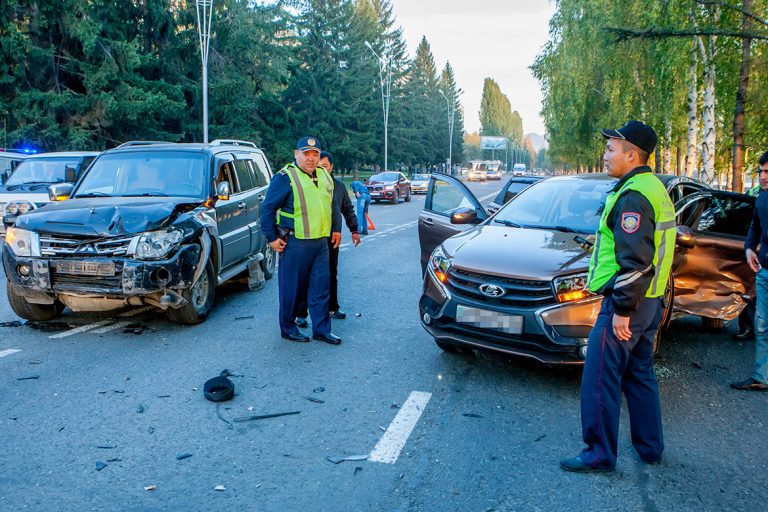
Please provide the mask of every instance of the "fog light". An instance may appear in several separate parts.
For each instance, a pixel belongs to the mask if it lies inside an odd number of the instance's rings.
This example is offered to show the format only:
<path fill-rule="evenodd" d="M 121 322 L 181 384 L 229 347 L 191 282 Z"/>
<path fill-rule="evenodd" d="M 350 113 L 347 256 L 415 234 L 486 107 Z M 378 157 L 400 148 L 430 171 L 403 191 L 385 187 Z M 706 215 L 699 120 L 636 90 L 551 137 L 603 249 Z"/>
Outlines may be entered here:
<path fill-rule="evenodd" d="M 31 273 L 31 270 L 29 266 L 25 264 L 24 264 L 17 266 L 17 272 L 20 276 L 24 277 L 28 277 Z"/>
<path fill-rule="evenodd" d="M 431 323 L 432 319 L 429 314 L 425 313 L 424 312 L 422 319 L 425 324 L 428 325 Z"/>
<path fill-rule="evenodd" d="M 586 344 L 585 346 L 583 346 L 579 349 L 579 353 L 581 357 L 581 358 L 585 360 L 587 355 L 588 347 Z"/>

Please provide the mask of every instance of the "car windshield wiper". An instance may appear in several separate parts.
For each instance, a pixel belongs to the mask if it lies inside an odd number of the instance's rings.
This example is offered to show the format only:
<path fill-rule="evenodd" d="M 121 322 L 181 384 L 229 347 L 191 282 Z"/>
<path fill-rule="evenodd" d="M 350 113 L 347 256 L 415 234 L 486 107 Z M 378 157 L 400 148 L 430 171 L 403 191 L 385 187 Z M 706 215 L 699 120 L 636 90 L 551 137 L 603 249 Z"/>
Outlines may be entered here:
<path fill-rule="evenodd" d="M 162 192 L 144 192 L 146 193 L 136 194 L 124 194 L 123 197 L 169 197 L 169 195 Z"/>
<path fill-rule="evenodd" d="M 581 231 L 565 226 L 552 226 L 550 229 L 568 233 L 574 233 L 581 232 Z"/>
<path fill-rule="evenodd" d="M 99 197 L 115 197 L 110 194 L 107 194 L 103 192 L 95 191 L 93 192 L 78 194 L 74 195 L 73 198 L 78 198 Z"/>
<path fill-rule="evenodd" d="M 19 183 L 6 186 L 7 190 L 14 190 L 18 188 L 23 186 L 48 185 L 55 183 L 61 183 L 62 181 L 51 182 L 47 181 L 31 181 L 29 182 Z"/>
<path fill-rule="evenodd" d="M 511 221 L 500 219 L 494 219 L 494 222 L 502 224 L 509 227 L 518 228 L 522 228 L 525 227 L 519 224 L 518 224 Z"/>

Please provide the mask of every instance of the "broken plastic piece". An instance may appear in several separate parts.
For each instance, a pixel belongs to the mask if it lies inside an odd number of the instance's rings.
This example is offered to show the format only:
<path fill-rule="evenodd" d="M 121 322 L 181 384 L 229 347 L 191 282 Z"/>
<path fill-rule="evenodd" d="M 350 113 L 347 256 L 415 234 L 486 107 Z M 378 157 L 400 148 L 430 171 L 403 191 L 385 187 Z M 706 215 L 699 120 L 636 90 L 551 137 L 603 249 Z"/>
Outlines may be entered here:
<path fill-rule="evenodd" d="M 226 489 L 227 488 L 223 485 L 218 485 L 214 487 L 214 490 L 219 491 L 225 491 Z"/>
<path fill-rule="evenodd" d="M 320 393 L 325 391 L 325 388 L 322 386 L 320 386 L 313 389 L 314 394 L 315 393 Z"/>
<path fill-rule="evenodd" d="M 302 397 L 306 400 L 316 403 L 325 403 L 325 401 L 323 400 L 312 397 Z"/>
<path fill-rule="evenodd" d="M 33 376 L 21 377 L 16 379 L 17 381 L 30 380 L 35 380 L 39 379 L 40 376 L 38 375 L 31 375 Z"/>
<path fill-rule="evenodd" d="M 358 461 L 367 460 L 369 457 L 368 453 L 364 455 L 338 456 L 325 456 L 326 460 L 335 464 L 338 464 L 342 462 L 349 461 Z"/>
<path fill-rule="evenodd" d="M 235 320 L 239 320 L 254 319 L 254 315 L 245 315 L 247 316 L 243 316 L 235 317 Z"/>
<path fill-rule="evenodd" d="M 463 416 L 473 418 L 483 418 L 483 416 L 475 413 L 463 413 Z"/>
<path fill-rule="evenodd" d="M 256 415 L 240 417 L 234 419 L 233 422 L 244 422 L 272 418 L 290 415 L 298 414 L 302 411 L 292 411 L 290 412 L 279 413 L 260 415 Z"/>
<path fill-rule="evenodd" d="M 147 486 L 144 486 L 144 490 L 149 491 L 153 491 L 157 489 L 157 486 L 155 485 L 151 485 Z"/>
<path fill-rule="evenodd" d="M 190 453 L 182 453 L 177 455 L 176 456 L 176 460 L 183 460 L 189 458 L 190 458 L 194 455 Z"/>
<path fill-rule="evenodd" d="M 136 412 L 140 414 L 144 412 L 145 411 L 145 407 L 141 404 L 140 403 L 137 407 Z"/>
<path fill-rule="evenodd" d="M 107 467 L 107 464 L 103 462 L 99 461 L 96 461 L 96 470 L 99 471 L 100 471 L 106 467 Z"/>

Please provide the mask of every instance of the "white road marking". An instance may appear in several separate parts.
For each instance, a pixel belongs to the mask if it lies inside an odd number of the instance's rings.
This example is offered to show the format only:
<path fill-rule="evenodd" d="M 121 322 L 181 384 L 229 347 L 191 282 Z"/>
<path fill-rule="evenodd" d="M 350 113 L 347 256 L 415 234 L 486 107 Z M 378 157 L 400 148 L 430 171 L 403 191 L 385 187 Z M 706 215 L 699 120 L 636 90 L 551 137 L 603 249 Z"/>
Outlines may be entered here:
<path fill-rule="evenodd" d="M 121 321 L 110 325 L 108 325 L 99 329 L 94 330 L 93 333 L 99 334 L 103 334 L 129 325 L 132 321 Z"/>
<path fill-rule="evenodd" d="M 11 355 L 15 353 L 21 352 L 21 350 L 19 349 L 5 349 L 7 350 L 0 351 L 0 358 L 2 358 Z"/>
<path fill-rule="evenodd" d="M 481 201 L 482 201 L 498 194 L 501 189 L 497 190 L 497 191 L 482 197 L 478 198 L 480 202 Z"/>
<path fill-rule="evenodd" d="M 109 324 L 113 320 L 109 319 L 110 320 L 104 320 L 89 324 L 56 334 L 49 336 L 50 339 L 58 339 L 70 336 L 76 334 L 88 331 L 89 330 Z"/>
<path fill-rule="evenodd" d="M 362 242 L 373 239 L 376 237 L 389 232 L 409 227 L 416 225 L 419 221 L 413 221 L 408 223 L 400 225 L 381 231 L 368 235 L 361 237 Z M 348 242 L 340 245 L 340 249 L 344 249 L 353 245 L 351 242 Z"/>
<path fill-rule="evenodd" d="M 413 391 L 401 408 L 369 456 L 369 461 L 394 464 L 397 460 L 402 449 L 420 417 L 432 394 L 427 392 Z"/>
<path fill-rule="evenodd" d="M 146 306 L 137 309 L 128 311 L 120 314 L 117 316 L 122 317 L 131 317 L 150 310 L 153 309 L 153 306 Z"/>

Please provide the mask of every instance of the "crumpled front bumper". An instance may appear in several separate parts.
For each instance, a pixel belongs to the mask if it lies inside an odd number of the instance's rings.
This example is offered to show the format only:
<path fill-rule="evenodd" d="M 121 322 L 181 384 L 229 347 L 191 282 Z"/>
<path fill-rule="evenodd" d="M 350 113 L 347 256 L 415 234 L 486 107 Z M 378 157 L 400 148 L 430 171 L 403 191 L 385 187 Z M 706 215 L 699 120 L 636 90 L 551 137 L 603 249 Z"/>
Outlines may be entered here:
<path fill-rule="evenodd" d="M 87 257 L 55 258 L 17 257 L 7 246 L 3 247 L 3 265 L 8 280 L 19 289 L 22 294 L 30 293 L 35 294 L 44 293 L 49 294 L 64 293 L 82 295 L 97 295 L 118 298 L 147 295 L 169 289 L 185 289 L 191 286 L 200 255 L 200 246 L 195 243 L 181 247 L 171 258 L 163 260 L 142 261 L 129 258 Z M 21 270 L 24 266 L 29 269 L 26 276 Z M 106 271 L 104 271 L 114 265 L 114 272 Z"/>
<path fill-rule="evenodd" d="M 546 364 L 583 364 L 588 335 L 597 318 L 602 300 L 600 296 L 576 302 L 550 304 L 536 308 L 490 308 L 458 298 L 439 282 L 429 268 L 425 276 L 423 292 L 419 304 L 420 320 L 426 331 L 438 341 L 466 348 L 482 349 L 530 358 Z M 458 305 L 494 310 L 505 315 L 522 316 L 523 330 L 518 334 L 510 334 L 494 329 L 478 327 L 458 322 L 456 318 Z"/>

